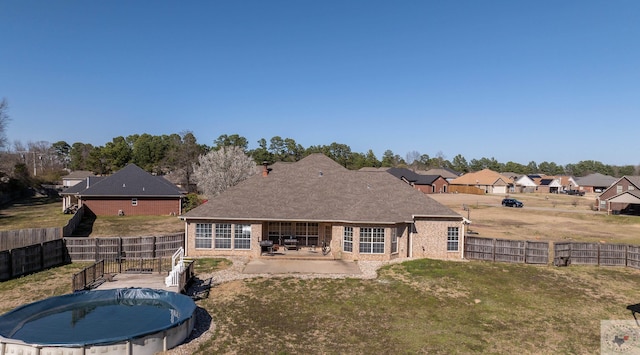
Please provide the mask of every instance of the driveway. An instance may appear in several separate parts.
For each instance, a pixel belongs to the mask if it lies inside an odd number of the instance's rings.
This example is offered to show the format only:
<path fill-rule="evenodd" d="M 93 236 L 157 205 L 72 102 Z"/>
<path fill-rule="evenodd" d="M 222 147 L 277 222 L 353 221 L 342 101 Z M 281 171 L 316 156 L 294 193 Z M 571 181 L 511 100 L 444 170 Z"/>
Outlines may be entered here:
<path fill-rule="evenodd" d="M 363 273 L 360 268 L 355 262 L 340 260 L 299 260 L 269 259 L 259 258 L 248 261 L 242 272 L 244 274 L 335 274 L 358 275 Z"/>

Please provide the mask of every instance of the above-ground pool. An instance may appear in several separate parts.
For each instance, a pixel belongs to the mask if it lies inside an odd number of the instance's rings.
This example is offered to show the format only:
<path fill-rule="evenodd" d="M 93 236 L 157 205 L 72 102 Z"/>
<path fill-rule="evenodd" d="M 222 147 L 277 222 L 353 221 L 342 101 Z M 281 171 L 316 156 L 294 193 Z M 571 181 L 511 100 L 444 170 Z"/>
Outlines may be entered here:
<path fill-rule="evenodd" d="M 164 351 L 181 344 L 189 335 L 194 328 L 196 305 L 190 297 L 181 294 L 168 291 L 140 288 L 119 289 L 87 291 L 50 298 L 16 308 L 0 317 L 0 355 L 9 354 L 70 354 L 127 354 L 144 355 Z"/>

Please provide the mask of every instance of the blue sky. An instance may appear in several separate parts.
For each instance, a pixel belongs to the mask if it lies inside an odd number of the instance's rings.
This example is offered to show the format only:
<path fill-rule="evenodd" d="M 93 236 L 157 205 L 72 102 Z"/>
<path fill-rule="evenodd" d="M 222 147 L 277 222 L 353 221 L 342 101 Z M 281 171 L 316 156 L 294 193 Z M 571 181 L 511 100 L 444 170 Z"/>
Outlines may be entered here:
<path fill-rule="evenodd" d="M 305 147 L 336 142 L 349 145 L 353 151 L 365 153 L 371 148 L 380 159 L 386 149 L 403 157 L 413 151 L 433 156 L 441 152 L 448 160 L 461 153 L 467 160 L 492 157 L 503 163 L 554 162 L 562 165 L 590 159 L 613 165 L 639 165 L 637 125 L 640 112 L 640 0 L 523 1 L 462 0 L 454 1 L 299 0 L 283 1 L 60 1 L 4 0 L 0 2 L 0 96 L 8 99 L 10 119 L 6 134 L 10 141 L 83 142 L 101 146 L 118 136 L 147 133 L 157 135 L 194 131 L 199 143 L 210 145 L 221 134 L 238 134 L 248 139 L 252 150 L 259 138 L 292 138 Z"/>

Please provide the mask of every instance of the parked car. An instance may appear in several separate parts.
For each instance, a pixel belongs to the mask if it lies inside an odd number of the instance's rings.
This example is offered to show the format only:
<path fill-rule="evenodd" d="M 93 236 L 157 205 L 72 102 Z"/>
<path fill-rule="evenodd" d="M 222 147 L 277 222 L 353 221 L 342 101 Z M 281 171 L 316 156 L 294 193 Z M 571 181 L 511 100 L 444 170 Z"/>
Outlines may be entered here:
<path fill-rule="evenodd" d="M 585 192 L 584 191 L 576 190 L 568 190 L 567 193 L 569 195 L 585 196 Z"/>
<path fill-rule="evenodd" d="M 512 198 L 506 198 L 502 200 L 502 205 L 506 207 L 515 207 L 519 208 L 523 207 L 523 203 L 522 202 Z"/>

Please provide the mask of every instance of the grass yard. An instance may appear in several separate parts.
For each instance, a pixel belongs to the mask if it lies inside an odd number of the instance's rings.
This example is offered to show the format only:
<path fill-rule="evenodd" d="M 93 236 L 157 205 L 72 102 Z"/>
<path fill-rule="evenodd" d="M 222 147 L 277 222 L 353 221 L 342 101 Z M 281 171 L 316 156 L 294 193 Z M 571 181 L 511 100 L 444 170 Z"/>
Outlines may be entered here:
<path fill-rule="evenodd" d="M 431 353 L 435 354 L 504 353 L 538 354 L 543 353 L 598 354 L 600 346 L 600 321 L 610 319 L 633 319 L 625 306 L 640 302 L 640 272 L 632 269 L 584 267 L 560 268 L 478 262 L 449 262 L 424 259 L 384 267 L 376 280 L 333 279 L 261 278 L 230 282 L 214 287 L 209 298 L 198 303 L 210 313 L 217 330 L 196 350 L 198 354 L 223 353 L 345 353 L 368 354 Z"/>
<path fill-rule="evenodd" d="M 18 229 L 39 228 L 64 227 L 72 215 L 65 215 L 62 211 L 62 202 L 60 198 L 38 197 L 28 199 L 24 199 L 8 205 L 0 207 L 0 230 L 11 230 Z"/>
<path fill-rule="evenodd" d="M 290 277 L 258 278 L 223 283 L 214 287 L 208 298 L 197 301 L 198 306 L 207 312 L 215 326 L 196 340 L 172 350 L 168 354 L 195 353 L 200 354 L 223 353 L 233 354 L 256 353 L 327 353 L 386 354 L 409 353 L 457 354 L 479 353 L 564 354 L 600 354 L 600 321 L 612 319 L 634 320 L 626 305 L 640 303 L 640 270 L 626 268 L 575 266 L 563 268 L 544 266 L 481 262 L 451 262 L 423 259 L 385 266 L 377 279 L 303 279 Z M 434 198 L 466 217 L 462 204 L 470 208 L 471 229 L 484 237 L 551 240 L 578 240 L 640 244 L 640 217 L 614 216 L 593 213 L 590 208 L 592 198 L 568 196 L 517 195 L 526 205 L 521 209 L 500 207 L 501 196 L 460 195 L 434 195 Z M 0 283 L 0 311 L 5 312 L 19 305 L 71 291 L 71 275 L 86 265 L 73 264 Z M 136 234 L 152 235 L 164 221 L 116 217 L 96 221 L 92 233 L 108 235 Z M 12 208 L 0 210 L 0 229 L 15 229 L 13 222 L 39 218 L 37 213 L 25 218 L 18 216 L 38 210 L 43 214 L 50 207 L 36 205 L 15 213 Z M 197 262 L 196 274 L 203 278 L 231 264 L 223 259 L 202 259 Z M 165 224 L 160 230 L 172 229 Z"/>

